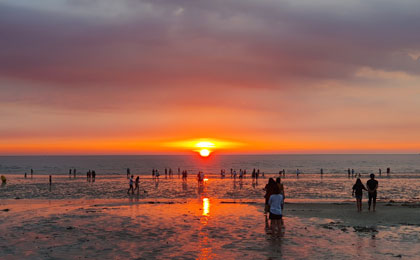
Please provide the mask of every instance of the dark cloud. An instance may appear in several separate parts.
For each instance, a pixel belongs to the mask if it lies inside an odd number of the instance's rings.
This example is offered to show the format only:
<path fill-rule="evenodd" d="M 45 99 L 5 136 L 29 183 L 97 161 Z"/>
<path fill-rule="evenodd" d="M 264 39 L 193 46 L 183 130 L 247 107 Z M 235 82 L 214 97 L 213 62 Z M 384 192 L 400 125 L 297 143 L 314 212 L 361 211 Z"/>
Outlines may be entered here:
<path fill-rule="evenodd" d="M 98 8 L 102 1 L 67 1 L 55 9 L 27 7 L 3 2 L 0 6 L 0 77 L 47 83 L 58 88 L 93 88 L 108 86 L 129 89 L 167 88 L 176 86 L 193 87 L 219 86 L 285 88 L 292 86 L 308 86 L 307 81 L 333 80 L 353 80 L 354 72 L 361 67 L 371 67 L 376 69 L 405 71 L 414 74 L 420 74 L 419 62 L 410 58 L 404 51 L 420 49 L 419 18 L 420 3 L 407 1 L 369 1 L 354 4 L 319 1 L 319 5 L 311 3 L 296 3 L 292 1 L 176 1 L 118 1 L 119 11 L 111 11 Z"/>

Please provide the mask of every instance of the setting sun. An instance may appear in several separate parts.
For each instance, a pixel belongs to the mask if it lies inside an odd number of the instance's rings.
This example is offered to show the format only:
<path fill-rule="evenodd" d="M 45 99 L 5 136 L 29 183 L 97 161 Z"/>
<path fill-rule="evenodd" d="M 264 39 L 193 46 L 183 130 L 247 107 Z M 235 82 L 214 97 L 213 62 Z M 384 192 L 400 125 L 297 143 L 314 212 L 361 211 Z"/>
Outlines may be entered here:
<path fill-rule="evenodd" d="M 208 157 L 210 155 L 211 151 L 207 149 L 203 149 L 199 151 L 200 156 L 204 157 Z"/>

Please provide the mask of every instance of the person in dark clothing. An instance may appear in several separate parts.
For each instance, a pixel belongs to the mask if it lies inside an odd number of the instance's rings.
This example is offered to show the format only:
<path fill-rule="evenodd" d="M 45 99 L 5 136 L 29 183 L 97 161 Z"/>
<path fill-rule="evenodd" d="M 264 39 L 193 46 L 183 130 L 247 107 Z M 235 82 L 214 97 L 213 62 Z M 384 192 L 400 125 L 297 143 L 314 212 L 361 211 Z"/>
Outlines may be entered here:
<path fill-rule="evenodd" d="M 373 199 L 373 211 L 375 211 L 376 205 L 377 191 L 378 185 L 378 181 L 374 179 L 375 177 L 375 175 L 373 173 L 369 175 L 371 179 L 367 181 L 368 197 L 368 209 L 370 212 L 372 201 Z"/>
<path fill-rule="evenodd" d="M 352 189 L 353 189 L 352 195 L 356 197 L 357 207 L 358 212 L 361 212 L 362 210 L 362 204 L 363 190 L 367 190 L 363 184 L 362 183 L 360 179 L 361 178 L 357 178 L 356 183 L 354 184 Z"/>
<path fill-rule="evenodd" d="M 265 200 L 265 213 L 268 213 L 269 211 L 269 206 L 268 201 L 270 197 L 273 193 L 275 188 L 278 187 L 277 183 L 275 182 L 273 178 L 269 178 L 269 180 L 264 189 L 266 193 L 264 196 Z"/>

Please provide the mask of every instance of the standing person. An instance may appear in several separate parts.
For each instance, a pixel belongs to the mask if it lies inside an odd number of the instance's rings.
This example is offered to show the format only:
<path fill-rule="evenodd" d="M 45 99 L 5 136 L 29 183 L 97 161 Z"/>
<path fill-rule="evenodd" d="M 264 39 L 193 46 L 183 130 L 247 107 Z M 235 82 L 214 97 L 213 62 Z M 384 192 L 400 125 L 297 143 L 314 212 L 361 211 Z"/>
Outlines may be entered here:
<path fill-rule="evenodd" d="M 134 194 L 133 181 L 133 176 L 132 174 L 129 180 L 129 188 L 127 192 L 128 195 L 131 189 L 132 193 L 133 194 Z"/>
<path fill-rule="evenodd" d="M 379 170 L 379 176 L 381 176 L 382 171 L 380 167 Z"/>
<path fill-rule="evenodd" d="M 135 189 L 133 189 L 137 191 L 138 194 L 139 192 L 139 176 L 137 176 L 135 180 Z"/>
<path fill-rule="evenodd" d="M 286 173 L 285 169 L 283 169 L 283 177 L 285 177 Z"/>
<path fill-rule="evenodd" d="M 349 179 L 351 175 L 351 171 L 349 167 L 348 169 L 348 175 Z"/>
<path fill-rule="evenodd" d="M 34 172 L 34 171 L 31 167 L 31 172 L 30 170 L 31 174 L 31 178 L 32 176 Z"/>
<path fill-rule="evenodd" d="M 265 206 L 264 213 L 268 213 L 269 211 L 269 206 L 268 202 L 270 197 L 273 193 L 274 187 L 277 187 L 277 185 L 273 178 L 269 178 L 268 182 L 264 188 L 265 192 L 266 192 L 264 196 L 265 200 Z"/>
<path fill-rule="evenodd" d="M 282 224 L 282 207 L 284 199 L 283 195 L 280 192 L 280 188 L 276 185 L 275 185 L 272 192 L 273 193 L 269 198 L 268 202 L 269 208 L 269 218 L 271 222 L 272 235 L 273 233 L 274 235 L 275 231 L 275 230 L 277 226 L 277 231 L 279 236 L 281 234 Z"/>
<path fill-rule="evenodd" d="M 353 177 L 355 173 L 354 169 L 352 169 L 351 172 L 351 176 Z"/>
<path fill-rule="evenodd" d="M 75 179 L 76 177 L 76 169 L 73 169 L 73 173 Z"/>
<path fill-rule="evenodd" d="M 128 168 L 127 167 L 126 172 L 127 179 L 129 179 L 130 173 L 130 169 Z"/>
<path fill-rule="evenodd" d="M 352 193 L 353 197 L 355 194 L 357 204 L 357 208 L 358 212 L 361 212 L 362 210 L 362 204 L 363 190 L 367 190 L 363 184 L 362 183 L 360 179 L 361 178 L 357 178 L 356 182 L 353 186 L 352 191 L 353 189 Z"/>
<path fill-rule="evenodd" d="M 96 178 L 96 173 L 94 169 L 91 174 L 92 174 L 92 181 L 94 182 Z"/>
<path fill-rule="evenodd" d="M 152 169 L 152 179 L 155 179 L 155 169 Z"/>
<path fill-rule="evenodd" d="M 282 182 L 281 183 L 281 178 L 279 177 L 277 178 L 276 179 L 276 183 L 280 190 L 280 194 L 284 195 L 283 196 L 282 210 L 284 207 L 284 201 L 285 197 L 284 186 Z"/>
<path fill-rule="evenodd" d="M 320 174 L 323 175 L 324 171 L 323 172 L 323 168 L 320 169 Z"/>
<path fill-rule="evenodd" d="M 72 171 L 73 170 L 69 169 L 69 179 L 71 179 Z"/>
<path fill-rule="evenodd" d="M 371 205 L 373 199 L 373 211 L 375 211 L 376 206 L 377 190 L 378 186 L 378 182 L 379 181 L 375 180 L 375 176 L 372 172 L 372 174 L 370 174 L 370 180 L 368 180 L 366 184 L 368 191 L 368 209 L 370 212 L 371 206 Z"/>

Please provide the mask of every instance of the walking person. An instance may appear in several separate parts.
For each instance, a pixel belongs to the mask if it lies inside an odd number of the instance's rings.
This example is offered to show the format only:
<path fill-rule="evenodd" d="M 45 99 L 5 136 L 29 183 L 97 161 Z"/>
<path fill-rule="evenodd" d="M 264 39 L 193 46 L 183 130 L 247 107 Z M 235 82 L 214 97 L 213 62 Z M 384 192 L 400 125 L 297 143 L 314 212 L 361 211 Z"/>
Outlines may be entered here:
<path fill-rule="evenodd" d="M 375 211 L 376 206 L 377 190 L 378 186 L 378 182 L 379 181 L 375 180 L 375 176 L 372 172 L 372 174 L 370 174 L 370 180 L 368 180 L 366 184 L 368 191 L 368 210 L 370 211 L 372 202 L 373 200 L 373 211 Z"/>
<path fill-rule="evenodd" d="M 127 192 L 128 195 L 131 189 L 132 193 L 133 195 L 134 193 L 133 180 L 133 176 L 132 174 L 129 180 L 129 188 Z"/>
<path fill-rule="evenodd" d="M 363 190 L 367 190 L 363 184 L 362 183 L 360 179 L 361 178 L 357 178 L 356 182 L 353 186 L 352 190 L 352 195 L 356 197 L 356 201 L 358 213 L 362 211 L 362 204 Z"/>
<path fill-rule="evenodd" d="M 136 190 L 138 195 L 139 193 L 139 176 L 137 176 L 135 180 L 135 186 L 134 190 Z"/>

